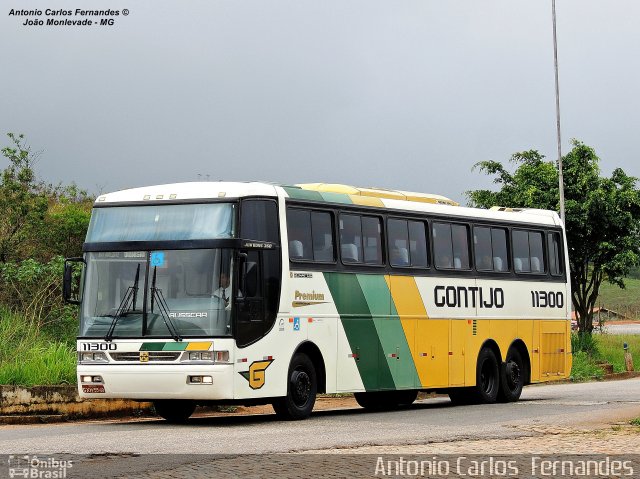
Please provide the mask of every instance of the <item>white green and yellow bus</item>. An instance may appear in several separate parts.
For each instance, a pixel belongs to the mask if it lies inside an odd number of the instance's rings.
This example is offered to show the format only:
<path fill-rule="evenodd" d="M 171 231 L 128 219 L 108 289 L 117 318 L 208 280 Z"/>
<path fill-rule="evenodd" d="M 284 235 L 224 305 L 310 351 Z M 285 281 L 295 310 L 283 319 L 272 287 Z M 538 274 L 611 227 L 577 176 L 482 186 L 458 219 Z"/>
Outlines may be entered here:
<path fill-rule="evenodd" d="M 371 409 L 387 409 L 412 403 L 420 390 L 447 393 L 455 404 L 517 401 L 524 385 L 566 378 L 571 368 L 570 325 L 570 288 L 564 227 L 555 211 L 496 208 L 486 210 L 463 207 L 442 196 L 331 184 L 276 185 L 263 183 L 199 182 L 144 187 L 101 195 L 95 202 L 82 258 L 69 258 L 65 266 L 65 298 L 80 305 L 77 380 L 82 398 L 125 398 L 153 402 L 159 415 L 170 421 L 186 421 L 197 405 L 270 403 L 282 418 L 301 419 L 311 414 L 317 393 L 354 393 L 359 405 Z"/>

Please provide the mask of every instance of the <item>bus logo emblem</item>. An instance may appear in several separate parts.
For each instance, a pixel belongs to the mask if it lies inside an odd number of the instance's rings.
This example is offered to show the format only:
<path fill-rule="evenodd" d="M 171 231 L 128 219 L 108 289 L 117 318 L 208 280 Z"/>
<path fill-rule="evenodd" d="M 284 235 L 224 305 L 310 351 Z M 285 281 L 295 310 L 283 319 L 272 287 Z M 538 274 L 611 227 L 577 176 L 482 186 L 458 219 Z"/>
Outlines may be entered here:
<path fill-rule="evenodd" d="M 240 372 L 238 373 L 241 375 L 249 382 L 249 386 L 253 389 L 259 389 L 263 387 L 266 381 L 266 375 L 265 371 L 274 360 L 267 360 L 255 361 L 249 366 L 249 370 Z"/>
<path fill-rule="evenodd" d="M 141 351 L 139 355 L 139 358 L 140 362 L 149 362 L 149 352 L 145 351 Z"/>

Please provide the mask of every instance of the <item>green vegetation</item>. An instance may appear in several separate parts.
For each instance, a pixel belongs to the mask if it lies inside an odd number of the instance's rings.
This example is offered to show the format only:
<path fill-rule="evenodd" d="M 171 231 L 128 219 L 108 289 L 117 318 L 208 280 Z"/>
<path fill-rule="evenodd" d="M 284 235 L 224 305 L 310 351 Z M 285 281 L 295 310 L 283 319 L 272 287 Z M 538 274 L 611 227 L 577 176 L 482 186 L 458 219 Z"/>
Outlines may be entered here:
<path fill-rule="evenodd" d="M 639 417 L 630 421 L 630 424 L 636 426 L 640 426 L 640 417 Z"/>
<path fill-rule="evenodd" d="M 39 329 L 35 323 L 27 321 L 23 315 L 13 313 L 0 306 L 0 384 L 31 385 L 75 383 L 75 367 L 76 361 L 74 340 L 75 332 L 75 324 L 71 330 L 70 322 L 63 322 L 54 328 Z"/>
<path fill-rule="evenodd" d="M 634 319 L 640 319 L 640 279 L 627 278 L 625 281 L 625 288 L 623 289 L 608 283 L 603 283 L 600 289 L 599 296 L 596 305 L 597 307 L 602 306 L 622 314 L 627 317 Z"/>
<path fill-rule="evenodd" d="M 603 375 L 603 369 L 597 364 L 606 363 L 612 364 L 614 372 L 625 372 L 625 365 L 623 344 L 627 343 L 632 354 L 635 371 L 640 370 L 640 335 L 610 335 L 572 334 L 573 365 L 571 375 L 571 379 L 575 381 L 582 381 L 595 378 L 599 380 Z"/>
<path fill-rule="evenodd" d="M 591 333 L 593 326 L 593 309 L 597 302 L 600 287 L 604 280 L 623 288 L 625 279 L 640 263 L 640 192 L 636 187 L 636 178 L 628 176 L 624 171 L 618 168 L 614 170 L 610 178 L 600 176 L 599 159 L 594 150 L 581 142 L 574 140 L 572 150 L 563 157 L 563 164 L 567 238 L 571 273 L 572 303 L 577 314 L 579 331 Z M 507 170 L 502 163 L 495 161 L 483 161 L 474 165 L 482 172 L 494 177 L 494 183 L 500 185 L 500 191 L 483 190 L 467 191 L 470 205 L 487 208 L 496 205 L 502 206 L 559 210 L 558 168 L 556 162 L 544 161 L 544 156 L 534 149 L 513 154 L 510 161 L 518 165 L 513 173 Z"/>
<path fill-rule="evenodd" d="M 40 154 L 31 150 L 22 135 L 8 134 L 10 145 L 0 151 L 9 164 L 0 173 L 0 384 L 25 385 L 75 383 L 75 339 L 77 308 L 63 303 L 61 287 L 63 268 L 63 256 L 79 256 L 89 222 L 92 198 L 75 186 L 51 185 L 37 180 L 33 166 Z"/>

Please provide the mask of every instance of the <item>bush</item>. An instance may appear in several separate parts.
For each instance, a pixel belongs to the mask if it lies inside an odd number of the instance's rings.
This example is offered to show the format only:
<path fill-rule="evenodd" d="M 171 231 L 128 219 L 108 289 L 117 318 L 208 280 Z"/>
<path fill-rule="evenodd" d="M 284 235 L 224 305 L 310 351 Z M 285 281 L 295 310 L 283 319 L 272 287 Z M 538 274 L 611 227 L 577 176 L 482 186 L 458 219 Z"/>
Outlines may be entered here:
<path fill-rule="evenodd" d="M 574 354 L 577 352 L 582 352 L 593 358 L 599 357 L 599 353 L 597 341 L 591 333 L 581 332 L 576 333 L 572 333 L 571 340 L 572 350 Z"/>

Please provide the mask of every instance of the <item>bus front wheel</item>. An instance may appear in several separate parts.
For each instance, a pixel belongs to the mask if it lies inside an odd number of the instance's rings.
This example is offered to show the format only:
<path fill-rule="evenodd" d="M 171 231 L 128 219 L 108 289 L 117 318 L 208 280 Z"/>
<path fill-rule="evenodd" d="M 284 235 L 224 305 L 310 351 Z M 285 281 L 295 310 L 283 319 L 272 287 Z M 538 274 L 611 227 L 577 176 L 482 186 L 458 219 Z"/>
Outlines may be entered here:
<path fill-rule="evenodd" d="M 287 396 L 276 399 L 273 403 L 274 410 L 279 417 L 289 420 L 298 420 L 307 418 L 311 413 L 316 400 L 317 388 L 317 378 L 315 368 L 308 356 L 302 353 L 298 353 L 293 358 L 289 367 L 287 389 Z"/>
<path fill-rule="evenodd" d="M 170 423 L 181 423 L 186 422 L 188 418 L 192 415 L 195 410 L 196 405 L 194 401 L 186 400 L 157 400 L 153 402 L 156 413 Z"/>

